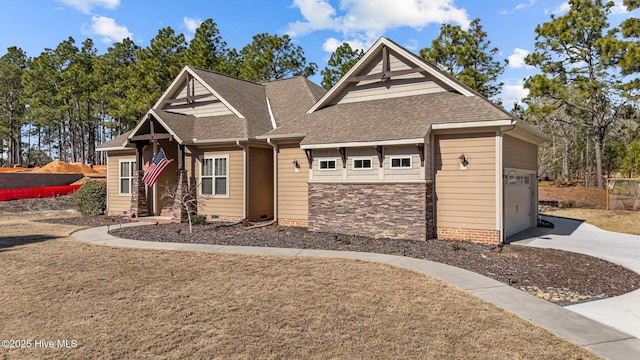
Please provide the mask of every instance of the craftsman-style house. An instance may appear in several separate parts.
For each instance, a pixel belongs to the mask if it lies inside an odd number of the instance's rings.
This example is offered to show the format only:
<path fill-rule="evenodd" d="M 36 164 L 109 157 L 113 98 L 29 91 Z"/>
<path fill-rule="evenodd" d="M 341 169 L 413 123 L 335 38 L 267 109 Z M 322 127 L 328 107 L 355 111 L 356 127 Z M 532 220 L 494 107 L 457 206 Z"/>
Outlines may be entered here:
<path fill-rule="evenodd" d="M 328 92 L 302 77 L 263 83 L 254 83 L 186 66 L 166 91 L 132 131 L 99 146 L 108 156 L 108 212 L 114 214 L 130 211 L 136 216 L 167 215 L 180 219 L 185 211 L 162 195 L 177 188 L 178 194 L 193 189 L 199 199 L 198 211 L 210 220 L 273 219 L 283 226 L 307 226 L 310 230 L 406 239 L 454 239 L 497 243 L 518 232 L 537 225 L 537 146 L 545 137 L 517 118 L 388 39 L 382 37 L 345 76 Z M 141 181 L 146 166 L 160 148 L 174 160 L 151 188 Z"/>

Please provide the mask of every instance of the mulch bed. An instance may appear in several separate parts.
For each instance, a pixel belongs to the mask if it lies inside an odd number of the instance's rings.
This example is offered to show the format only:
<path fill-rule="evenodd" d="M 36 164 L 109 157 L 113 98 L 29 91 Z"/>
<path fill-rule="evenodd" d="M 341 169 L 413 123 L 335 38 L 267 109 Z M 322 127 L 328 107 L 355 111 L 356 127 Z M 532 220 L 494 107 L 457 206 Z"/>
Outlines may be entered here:
<path fill-rule="evenodd" d="M 503 282 L 560 305 L 566 305 L 624 294 L 640 288 L 640 275 L 632 271 L 604 260 L 580 254 L 557 250 L 536 248 L 517 245 L 505 245 L 499 253 L 494 246 L 469 242 L 437 240 L 421 241 L 378 239 L 359 236 L 310 232 L 303 228 L 271 226 L 245 230 L 246 224 L 222 227 L 211 224 L 193 226 L 193 233 L 189 233 L 188 223 L 122 228 L 114 227 L 110 234 L 120 237 L 148 241 L 173 242 L 247 246 L 356 251 L 398 255 L 438 262 L 466 269 Z M 59 223 L 95 226 L 119 223 L 120 219 L 104 217 L 86 218 L 79 217 L 51 220 Z"/>

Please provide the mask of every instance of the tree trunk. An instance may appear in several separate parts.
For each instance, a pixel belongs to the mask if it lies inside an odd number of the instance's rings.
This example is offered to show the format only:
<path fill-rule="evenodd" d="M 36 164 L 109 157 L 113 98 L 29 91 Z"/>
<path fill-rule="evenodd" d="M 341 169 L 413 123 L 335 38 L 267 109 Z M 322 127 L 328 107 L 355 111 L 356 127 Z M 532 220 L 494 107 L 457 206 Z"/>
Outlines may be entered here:
<path fill-rule="evenodd" d="M 562 175 L 564 182 L 568 182 L 569 180 L 569 142 L 568 138 L 564 137 L 563 140 L 562 162 Z"/>
<path fill-rule="evenodd" d="M 604 190 L 604 183 L 602 173 L 603 175 L 602 166 L 602 151 L 603 135 L 601 131 L 597 130 L 596 129 L 594 139 L 594 148 L 596 164 L 596 182 L 598 189 Z"/>

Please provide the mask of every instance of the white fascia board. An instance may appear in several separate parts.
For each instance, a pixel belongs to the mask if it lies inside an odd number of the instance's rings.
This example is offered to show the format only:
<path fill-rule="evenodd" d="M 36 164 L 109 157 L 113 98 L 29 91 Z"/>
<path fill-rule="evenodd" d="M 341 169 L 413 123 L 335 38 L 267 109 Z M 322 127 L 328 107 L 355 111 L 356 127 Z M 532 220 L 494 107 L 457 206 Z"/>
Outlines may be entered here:
<path fill-rule="evenodd" d="M 134 128 L 129 135 L 128 134 L 127 140 L 131 138 L 135 134 L 139 131 L 140 128 L 147 119 L 149 116 L 150 111 L 151 113 L 151 110 L 147 112 Z M 154 113 L 155 115 L 155 112 Z"/>
<path fill-rule="evenodd" d="M 457 129 L 472 128 L 489 127 L 510 126 L 515 125 L 515 121 L 511 120 L 498 120 L 496 121 L 488 121 L 466 122 L 452 123 L 434 124 L 431 126 L 432 130 L 442 130 Z"/>
<path fill-rule="evenodd" d="M 338 82 L 320 99 L 306 112 L 311 113 L 315 111 L 329 100 L 334 97 L 335 93 L 342 90 L 344 82 L 355 72 L 363 68 L 370 60 L 374 53 L 377 53 L 378 48 L 382 46 L 386 46 L 434 77 L 440 81 L 448 85 L 460 93 L 468 97 L 475 96 L 474 92 L 468 89 L 422 60 L 416 59 L 416 55 L 403 48 L 383 37 L 381 37 L 375 44 L 371 46 L 367 52 L 346 74 L 342 76 Z"/>
<path fill-rule="evenodd" d="M 415 138 L 413 139 L 385 140 L 383 141 L 356 142 L 340 143 L 315 144 L 305 145 L 301 145 L 300 148 L 305 149 L 324 149 L 329 148 L 352 147 L 370 147 L 377 146 L 400 145 L 408 145 L 425 144 L 425 138 Z"/>
<path fill-rule="evenodd" d="M 163 101 L 167 99 L 174 88 L 180 81 L 184 81 L 183 76 L 185 72 L 189 72 L 190 75 L 197 80 L 210 92 L 237 116 L 241 118 L 245 117 L 236 109 L 222 97 L 201 78 L 190 69 L 189 66 L 185 66 L 179 74 L 173 81 L 154 105 L 151 109 L 159 109 L 159 108 Z"/>
<path fill-rule="evenodd" d="M 130 150 L 134 148 L 124 147 L 126 146 L 122 146 L 120 147 L 113 147 L 99 148 L 95 150 L 98 152 L 111 151 L 126 150 Z"/>
<path fill-rule="evenodd" d="M 216 91 L 206 82 L 196 74 L 192 71 L 189 71 L 192 76 L 196 79 L 209 91 L 219 100 L 230 110 L 237 116 L 244 119 L 245 117 L 234 107 Z"/>
<path fill-rule="evenodd" d="M 173 132 L 173 131 L 161 118 L 154 110 L 149 111 L 152 112 L 156 119 L 177 141 L 178 143 L 182 144 L 183 142 L 184 141 Z"/>
<path fill-rule="evenodd" d="M 291 134 L 287 134 L 267 135 L 260 135 L 255 137 L 256 139 L 261 140 L 266 140 L 271 139 L 273 140 L 295 138 L 303 138 L 307 136 L 309 134 L 305 133 L 293 133 Z"/>
<path fill-rule="evenodd" d="M 183 143 L 182 139 L 179 138 L 173 131 L 160 117 L 153 109 L 152 109 L 147 112 L 143 118 L 136 126 L 131 132 L 127 138 L 127 141 L 133 137 L 139 130 L 144 123 L 149 117 L 150 114 L 153 114 L 154 116 L 165 129 L 181 144 Z"/>
<path fill-rule="evenodd" d="M 354 72 L 358 71 L 362 68 L 365 63 L 369 62 L 369 59 L 382 42 L 385 39 L 381 36 L 375 44 L 371 46 L 361 59 L 345 74 L 339 79 L 337 83 L 316 102 L 306 113 L 311 113 L 315 111 L 327 101 L 333 97 L 335 93 L 341 90 L 342 86 L 345 82 Z"/>
<path fill-rule="evenodd" d="M 266 102 L 268 111 L 273 129 L 277 129 L 277 125 L 275 117 L 272 111 L 272 110 L 269 99 L 270 98 L 266 97 Z"/>
<path fill-rule="evenodd" d="M 410 61 L 422 68 L 431 75 L 450 86 L 460 93 L 466 96 L 471 97 L 476 95 L 463 86 L 460 85 L 457 81 L 450 78 L 428 64 L 423 61 L 413 61 L 415 55 L 409 52 L 405 49 L 400 47 L 394 43 L 389 41 L 383 41 L 387 46 Z"/>
<path fill-rule="evenodd" d="M 165 99 L 167 99 L 171 91 L 177 84 L 182 78 L 184 73 L 189 70 L 187 66 L 185 66 L 163 93 L 158 100 L 153 106 L 152 109 L 158 109 L 159 107 Z"/>
<path fill-rule="evenodd" d="M 200 139 L 194 138 L 192 140 L 194 144 L 206 144 L 217 143 L 221 143 L 234 142 L 232 143 L 247 141 L 250 139 L 246 138 L 235 138 L 215 139 Z"/>

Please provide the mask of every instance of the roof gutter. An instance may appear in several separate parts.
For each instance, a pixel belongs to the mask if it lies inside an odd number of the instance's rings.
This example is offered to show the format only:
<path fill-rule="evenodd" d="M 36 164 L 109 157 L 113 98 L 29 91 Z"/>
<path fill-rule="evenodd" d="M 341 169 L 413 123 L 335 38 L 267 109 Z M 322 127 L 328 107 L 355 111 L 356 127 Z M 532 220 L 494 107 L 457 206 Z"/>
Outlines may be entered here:
<path fill-rule="evenodd" d="M 485 127 L 508 126 L 513 125 L 513 120 L 509 119 L 510 120 L 506 120 L 488 121 L 466 122 L 452 123 L 448 123 L 434 124 L 431 126 L 433 130 L 438 130 L 461 129 L 476 128 Z"/>
<path fill-rule="evenodd" d="M 282 139 L 299 138 L 303 138 L 307 136 L 307 133 L 295 133 L 291 134 L 286 134 L 266 135 L 260 135 L 255 137 L 256 139 L 263 140 L 270 139 L 275 140 Z"/>
<path fill-rule="evenodd" d="M 421 144 L 425 142 L 425 138 L 423 137 L 421 138 L 390 140 L 373 141 L 359 142 L 337 143 L 316 144 L 302 145 L 299 147 L 302 149 L 323 149 L 328 148 L 351 147 L 367 147 L 374 146 L 397 145 L 410 145 Z"/>
<path fill-rule="evenodd" d="M 112 147 L 96 148 L 96 151 L 99 152 L 112 151 L 123 150 L 134 149 L 131 147 L 121 146 L 119 147 Z"/>
<path fill-rule="evenodd" d="M 234 138 L 212 139 L 201 139 L 193 138 L 192 140 L 193 144 L 197 144 L 216 143 L 234 143 L 239 144 L 240 141 L 247 141 L 250 139 L 246 138 Z M 241 147 L 243 146 L 237 145 Z"/>

